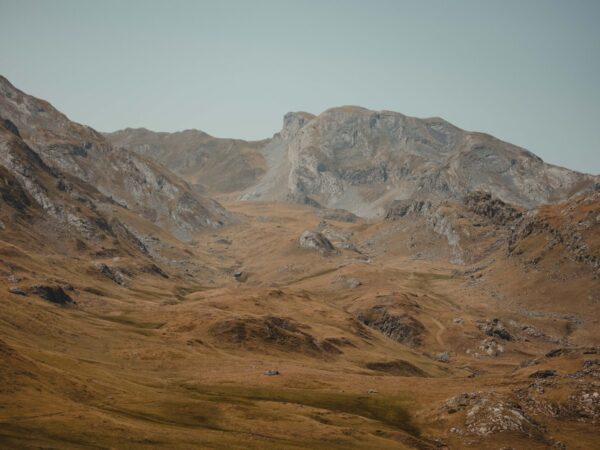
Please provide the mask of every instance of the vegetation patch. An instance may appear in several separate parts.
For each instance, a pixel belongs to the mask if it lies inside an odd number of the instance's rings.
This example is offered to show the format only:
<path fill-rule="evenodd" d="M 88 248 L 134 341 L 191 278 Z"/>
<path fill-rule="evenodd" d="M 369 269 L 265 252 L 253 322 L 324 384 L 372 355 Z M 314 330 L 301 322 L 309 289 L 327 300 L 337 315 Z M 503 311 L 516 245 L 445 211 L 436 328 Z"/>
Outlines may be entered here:
<path fill-rule="evenodd" d="M 427 373 L 418 367 L 404 360 L 394 360 L 396 361 L 380 362 L 373 362 L 365 364 L 367 368 L 376 371 L 385 372 L 396 376 L 419 377 L 428 377 Z"/>
<path fill-rule="evenodd" d="M 420 436 L 420 430 L 412 423 L 408 408 L 408 403 L 406 399 L 395 396 L 380 396 L 345 393 L 284 389 L 270 389 L 254 387 L 187 385 L 187 389 L 204 396 L 214 396 L 220 401 L 233 398 L 260 401 L 291 403 L 323 409 L 339 413 L 346 413 L 366 418 L 380 422 L 394 428 L 402 430 L 416 437 Z"/>

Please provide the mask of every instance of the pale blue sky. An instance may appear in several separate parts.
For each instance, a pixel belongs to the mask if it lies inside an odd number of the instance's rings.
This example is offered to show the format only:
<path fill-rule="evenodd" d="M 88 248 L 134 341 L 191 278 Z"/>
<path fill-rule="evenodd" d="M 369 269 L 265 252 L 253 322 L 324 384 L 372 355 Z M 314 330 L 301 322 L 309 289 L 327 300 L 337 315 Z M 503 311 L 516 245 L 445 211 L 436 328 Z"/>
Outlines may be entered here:
<path fill-rule="evenodd" d="M 396 1 L 272 0 L 250 1 L 59 1 L 0 0 L 0 72 L 25 92 L 47 99 L 71 118 L 105 132 L 129 126 L 168 131 L 197 128 L 217 136 L 253 139 L 268 137 L 280 129 L 283 115 L 292 109 L 318 113 L 332 106 L 355 104 L 374 109 L 388 109 L 419 117 L 440 116 L 463 128 L 486 132 L 527 148 L 549 162 L 592 173 L 600 173 L 600 0 Z"/>

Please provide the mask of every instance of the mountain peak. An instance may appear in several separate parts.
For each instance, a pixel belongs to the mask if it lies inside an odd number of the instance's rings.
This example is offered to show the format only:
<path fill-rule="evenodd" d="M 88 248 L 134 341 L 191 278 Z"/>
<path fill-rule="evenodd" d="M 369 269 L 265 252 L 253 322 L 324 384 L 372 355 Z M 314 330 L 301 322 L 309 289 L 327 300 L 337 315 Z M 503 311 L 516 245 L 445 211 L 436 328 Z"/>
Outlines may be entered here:
<path fill-rule="evenodd" d="M 307 123 L 314 119 L 317 116 L 307 112 L 300 111 L 296 112 L 288 112 L 284 117 L 283 123 L 283 127 L 281 133 L 282 139 L 287 139 L 294 135 L 299 130 Z"/>

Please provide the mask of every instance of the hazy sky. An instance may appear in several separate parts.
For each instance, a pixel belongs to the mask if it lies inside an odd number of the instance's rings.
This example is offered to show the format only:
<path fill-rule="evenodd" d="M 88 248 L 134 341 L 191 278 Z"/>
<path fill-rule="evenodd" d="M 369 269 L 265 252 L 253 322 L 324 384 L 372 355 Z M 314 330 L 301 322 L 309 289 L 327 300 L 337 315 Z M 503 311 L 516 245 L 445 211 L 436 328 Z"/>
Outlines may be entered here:
<path fill-rule="evenodd" d="M 166 132 L 196 127 L 216 136 L 252 139 L 268 137 L 281 128 L 283 114 L 293 109 L 318 113 L 330 107 L 348 104 L 396 111 L 420 117 L 440 116 L 465 129 L 483 131 L 530 149 L 549 162 L 592 173 L 600 173 L 600 0 L 393 1 L 272 0 L 250 1 L 55 1 L 0 0 L 0 72 L 22 90 L 48 100 L 71 118 L 102 131 L 141 126 Z"/>

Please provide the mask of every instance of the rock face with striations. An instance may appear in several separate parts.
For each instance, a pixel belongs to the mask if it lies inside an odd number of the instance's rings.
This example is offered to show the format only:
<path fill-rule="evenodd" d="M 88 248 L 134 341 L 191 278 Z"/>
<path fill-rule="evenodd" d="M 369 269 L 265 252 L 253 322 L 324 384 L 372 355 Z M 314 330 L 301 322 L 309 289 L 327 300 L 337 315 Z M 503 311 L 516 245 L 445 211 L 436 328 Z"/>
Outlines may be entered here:
<path fill-rule="evenodd" d="M 17 89 L 6 78 L 0 77 L 0 116 L 5 123 L 16 130 L 27 146 L 37 153 L 46 166 L 87 182 L 107 197 L 148 220 L 169 231 L 178 238 L 189 239 L 194 232 L 206 227 L 216 227 L 228 221 L 228 214 L 217 202 L 203 197 L 193 191 L 187 183 L 155 162 L 123 149 L 116 150 L 101 134 L 90 128 L 71 121 L 47 102 L 28 95 Z"/>
<path fill-rule="evenodd" d="M 530 152 L 485 134 L 464 131 L 439 118 L 419 119 L 388 111 L 377 112 L 357 107 L 342 107 L 328 110 L 316 117 L 311 118 L 302 113 L 288 114 L 284 122 L 284 130 L 275 140 L 280 139 L 287 162 L 287 191 L 293 193 L 301 193 L 312 198 L 324 206 L 342 208 L 364 216 L 381 214 L 386 203 L 398 199 L 462 198 L 467 193 L 478 190 L 495 193 L 502 200 L 527 207 L 563 198 L 585 188 L 591 188 L 597 178 L 547 164 Z M 256 197 L 273 196 L 274 192 L 258 192 Z"/>
<path fill-rule="evenodd" d="M 7 128 L 0 122 L 0 202 L 2 214 L 7 214 L 7 224 L 16 225 L 28 224 L 27 229 L 35 229 L 34 223 L 41 222 L 45 223 L 44 229 L 51 228 L 58 224 L 73 235 L 79 235 L 83 240 L 96 239 L 105 233 L 117 238 L 116 228 L 123 227 L 118 218 L 119 214 L 112 215 L 112 210 L 124 210 L 119 205 L 82 180 L 64 173 L 45 164 L 41 157 L 22 140 L 17 129 L 13 127 Z"/>
<path fill-rule="evenodd" d="M 190 171 L 201 175 L 213 167 L 221 167 L 226 162 L 233 167 L 233 179 L 244 173 L 241 184 L 223 186 L 204 174 L 210 191 L 231 192 L 242 188 L 241 198 L 245 200 L 274 200 L 299 202 L 331 208 L 342 208 L 360 216 L 383 215 L 389 203 L 395 200 L 428 200 L 461 199 L 472 191 L 491 192 L 502 201 L 529 208 L 548 202 L 564 199 L 580 191 L 592 188 L 599 178 L 547 164 L 532 153 L 483 133 L 467 132 L 439 118 L 420 119 L 389 111 L 375 111 L 353 106 L 331 108 L 317 116 L 304 112 L 293 112 L 285 115 L 282 131 L 269 140 L 253 142 L 222 140 L 197 132 L 192 144 L 186 146 L 191 150 L 184 155 L 180 148 L 194 133 L 190 131 L 159 136 L 155 133 L 126 130 L 108 135 L 114 142 L 158 159 L 181 175 L 194 178 Z"/>

